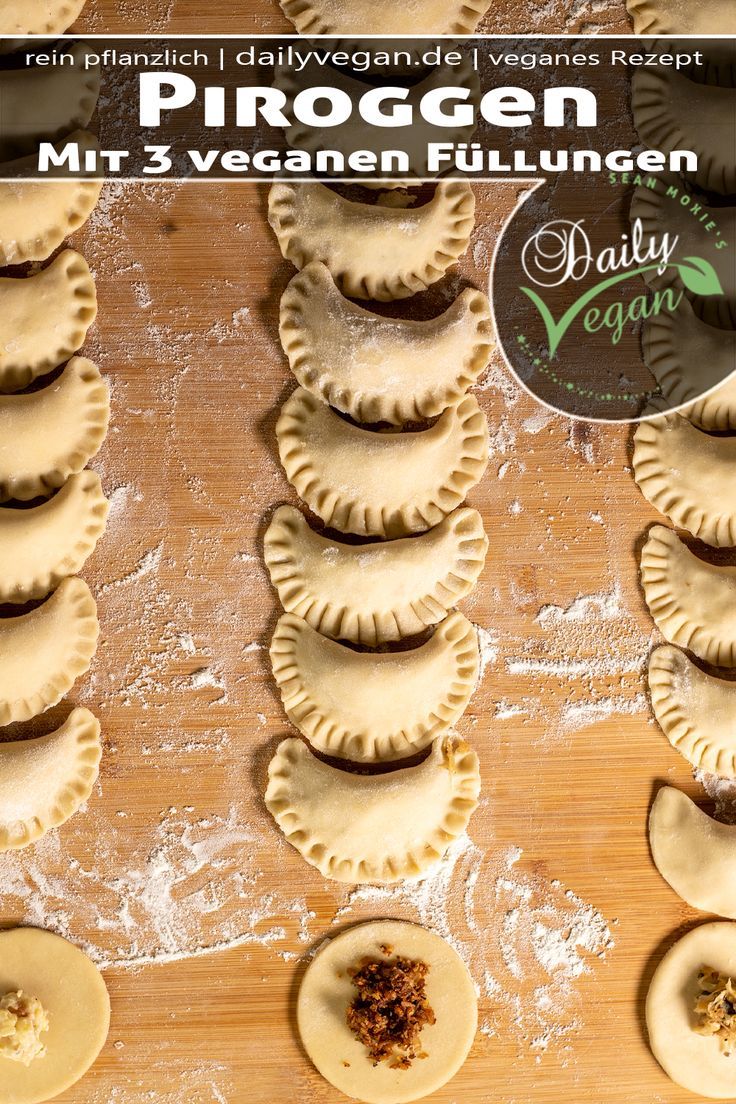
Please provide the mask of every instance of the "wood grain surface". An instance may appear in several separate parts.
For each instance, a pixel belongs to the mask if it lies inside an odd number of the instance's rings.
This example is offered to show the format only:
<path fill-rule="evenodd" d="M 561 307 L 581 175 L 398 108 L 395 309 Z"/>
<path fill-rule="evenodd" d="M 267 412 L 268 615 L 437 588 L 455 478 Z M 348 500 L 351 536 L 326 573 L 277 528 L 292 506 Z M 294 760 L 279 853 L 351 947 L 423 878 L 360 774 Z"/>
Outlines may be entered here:
<path fill-rule="evenodd" d="M 244 183 L 107 187 L 101 211 L 74 241 L 96 272 L 101 310 L 88 347 L 113 387 L 113 430 L 96 465 L 118 505 L 107 536 L 84 573 L 99 595 L 102 641 L 92 674 L 75 696 L 101 715 L 106 747 L 100 784 L 87 809 L 60 832 L 61 846 L 43 851 L 44 869 L 58 877 L 62 890 L 38 878 L 23 901 L 0 883 L 0 923 L 54 919 L 78 941 L 135 961 L 134 934 L 120 947 L 121 917 L 110 930 L 95 920 L 94 867 L 107 882 L 154 848 L 158 829 L 179 813 L 226 820 L 234 803 L 251 818 L 235 845 L 245 871 L 251 849 L 246 828 L 262 833 L 268 844 L 254 877 L 281 897 L 304 896 L 311 911 L 307 940 L 299 938 L 299 916 L 284 915 L 284 937 L 197 956 L 198 935 L 187 935 L 192 954 L 174 962 L 105 969 L 114 1009 L 109 1044 L 86 1079 L 59 1099 L 65 1104 L 336 1104 L 342 1098 L 311 1069 L 296 1038 L 292 1010 L 305 952 L 333 922 L 341 896 L 280 842 L 260 803 L 266 764 L 278 738 L 288 731 L 262 649 L 276 617 L 274 596 L 258 559 L 264 522 L 275 503 L 295 499 L 278 470 L 273 433 L 276 408 L 292 384 L 277 338 L 277 300 L 291 274 L 265 222 L 265 189 Z M 646 1046 L 642 1001 L 653 969 L 667 945 L 699 919 L 661 881 L 649 858 L 645 823 L 654 787 L 663 779 L 697 793 L 689 768 L 661 735 L 644 701 L 641 667 L 653 629 L 637 584 L 637 550 L 646 527 L 657 518 L 631 480 L 628 429 L 581 426 L 550 417 L 511 384 L 500 365 L 479 395 L 490 422 L 494 451 L 486 478 L 471 496 L 491 537 L 486 573 L 464 611 L 495 635 L 499 648 L 460 727 L 481 756 L 484 801 L 472 824 L 472 840 L 492 857 L 519 846 L 519 874 L 563 883 L 611 923 L 615 947 L 571 983 L 573 1031 L 542 1054 L 514 1029 L 504 1008 L 483 996 L 480 1017 L 499 1023 L 496 1035 L 479 1035 L 462 1073 L 431 1098 L 439 1104 L 545 1104 L 589 1100 L 597 1104 L 679 1104 L 692 1098 L 666 1080 Z M 91 0 L 79 28 L 89 32 L 287 32 L 288 26 L 271 0 Z M 494 240 L 518 198 L 516 185 L 478 189 L 478 225 L 460 277 L 485 287 Z M 486 29 L 524 31 L 589 29 L 593 4 L 497 5 Z M 579 595 L 603 592 L 624 612 L 610 624 L 595 607 L 556 644 L 538 615 L 544 605 L 569 606 Z M 595 723 L 562 726 L 559 718 L 596 699 L 621 706 Z M 607 29 L 627 30 L 621 4 L 612 4 L 596 19 Z M 189 891 L 206 895 L 219 876 L 203 865 Z M 198 652 L 169 646 L 173 630 L 189 633 Z M 36 870 L 40 862 L 30 851 L 13 858 L 19 872 Z M 202 653 L 217 685 L 196 680 Z M 526 1001 L 543 979 L 527 976 Z M 369 900 L 358 915 L 383 915 Z M 513 657 L 538 660 L 531 673 Z M 419 309 L 436 310 L 437 294 Z M 102 848 L 114 825 L 114 846 Z"/>

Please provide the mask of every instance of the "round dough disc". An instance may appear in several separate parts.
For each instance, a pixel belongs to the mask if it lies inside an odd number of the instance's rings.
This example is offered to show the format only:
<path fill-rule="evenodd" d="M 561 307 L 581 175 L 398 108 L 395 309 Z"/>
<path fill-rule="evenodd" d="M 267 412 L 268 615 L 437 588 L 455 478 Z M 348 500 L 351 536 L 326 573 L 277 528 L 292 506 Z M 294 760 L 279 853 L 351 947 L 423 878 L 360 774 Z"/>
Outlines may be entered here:
<path fill-rule="evenodd" d="M 477 1002 L 473 982 L 461 958 L 445 940 L 417 925 L 403 921 L 387 920 L 358 925 L 333 938 L 316 956 L 305 973 L 297 1000 L 297 1026 L 306 1052 L 321 1075 L 344 1094 L 370 1104 L 402 1104 L 422 1098 L 443 1086 L 461 1067 L 472 1044 L 477 1026 Z M 347 971 L 366 957 L 382 959 L 381 945 L 391 948 L 392 954 L 426 962 L 430 968 L 426 980 L 427 998 L 436 1015 L 436 1023 L 421 1030 L 420 1044 L 429 1057 L 414 1060 L 409 1069 L 392 1069 L 386 1061 L 373 1066 L 365 1047 L 358 1042 L 347 1026 L 346 1012 L 356 993 Z"/>
<path fill-rule="evenodd" d="M 646 1019 L 651 1049 L 655 1057 L 670 1078 L 679 1085 L 700 1096 L 721 1099 L 736 1097 L 736 1057 L 724 1055 L 719 1038 L 699 1035 L 693 1029 L 696 1019 L 693 1011 L 698 992 L 697 976 L 701 967 L 705 965 L 736 979 L 736 922 L 711 922 L 697 927 L 682 938 L 668 951 L 657 968 L 651 982 L 646 1003 Z"/>
<path fill-rule="evenodd" d="M 0 1057 L 0 1104 L 39 1104 L 56 1096 L 79 1080 L 95 1061 L 107 1037 L 110 1017 L 110 1001 L 105 984 L 97 968 L 83 952 L 66 940 L 47 931 L 31 928 L 17 928 L 0 931 L 0 995 L 17 989 L 39 999 L 49 1016 L 49 1030 L 40 1036 L 47 1052 L 45 1056 L 34 1060 L 27 1069 L 20 1063 Z"/>

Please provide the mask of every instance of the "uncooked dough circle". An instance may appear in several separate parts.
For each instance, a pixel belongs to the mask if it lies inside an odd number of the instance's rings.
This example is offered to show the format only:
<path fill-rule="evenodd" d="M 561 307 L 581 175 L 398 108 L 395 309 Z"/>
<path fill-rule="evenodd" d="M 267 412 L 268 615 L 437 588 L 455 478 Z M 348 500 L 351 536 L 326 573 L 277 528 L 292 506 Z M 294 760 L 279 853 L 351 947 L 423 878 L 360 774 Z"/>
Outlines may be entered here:
<path fill-rule="evenodd" d="M 77 1082 L 95 1061 L 107 1037 L 110 1017 L 110 1001 L 105 984 L 97 968 L 83 952 L 63 938 L 41 929 L 17 928 L 0 932 L 0 993 L 17 990 L 38 998 L 49 1016 L 49 1030 L 42 1035 L 47 1054 L 27 1066 L 0 1058 L 0 1104 L 40 1104 L 53 1098 Z"/>
<path fill-rule="evenodd" d="M 451 946 L 439 936 L 415 924 L 394 920 L 384 920 L 358 925 L 338 935 L 320 950 L 304 974 L 297 1002 L 297 1024 L 304 1048 L 320 1074 L 340 1091 L 367 1104 L 402 1104 L 428 1095 L 447 1083 L 462 1066 L 473 1042 L 477 1026 L 477 1003 L 473 982 L 462 960 Z M 381 947 L 390 947 L 392 954 L 426 962 L 430 968 L 426 982 L 427 998 L 436 1015 L 436 1024 L 422 1028 L 421 1044 L 428 1057 L 413 1062 L 409 1069 L 392 1069 L 386 1061 L 373 1066 L 365 1048 L 352 1034 L 346 1023 L 346 1012 L 356 993 L 347 971 L 366 957 L 384 959 Z"/>
<path fill-rule="evenodd" d="M 699 991 L 697 980 L 699 968 L 706 965 L 728 976 L 736 977 L 736 922 L 712 922 L 700 926 L 689 932 L 669 950 L 657 968 L 651 982 L 646 1003 L 646 1020 L 652 1052 L 668 1076 L 677 1084 L 698 1095 L 717 1099 L 736 1098 L 736 1064 L 733 1058 L 724 1055 L 718 1038 L 700 1035 L 693 1030 L 695 1001 Z"/>

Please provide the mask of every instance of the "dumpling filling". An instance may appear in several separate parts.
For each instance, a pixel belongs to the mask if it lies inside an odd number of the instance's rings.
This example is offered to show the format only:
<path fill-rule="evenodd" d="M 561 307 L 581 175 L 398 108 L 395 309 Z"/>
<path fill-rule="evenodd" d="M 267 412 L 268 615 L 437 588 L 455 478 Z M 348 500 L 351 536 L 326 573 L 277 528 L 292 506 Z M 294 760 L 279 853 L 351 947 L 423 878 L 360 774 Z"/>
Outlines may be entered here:
<path fill-rule="evenodd" d="M 698 1034 L 718 1037 L 724 1054 L 730 1057 L 736 1050 L 736 990 L 731 979 L 708 966 L 703 966 L 698 975 L 698 982 L 700 990 L 695 1006 L 695 1011 L 698 1021 L 694 1029 Z"/>
<path fill-rule="evenodd" d="M 38 999 L 25 995 L 21 990 L 9 992 L 0 997 L 0 1057 L 19 1062 L 25 1066 L 29 1066 L 31 1062 L 46 1055 L 46 1048 L 40 1037 L 49 1027 L 48 1015 Z"/>
<path fill-rule="evenodd" d="M 374 1065 L 382 1061 L 388 1062 L 391 1068 L 408 1069 L 416 1058 L 426 1058 L 426 1053 L 420 1046 L 420 1035 L 422 1028 L 435 1023 L 435 1014 L 427 999 L 425 984 L 429 968 L 426 963 L 397 956 L 387 961 L 368 959 L 349 973 L 357 994 L 347 1011 L 348 1026 L 357 1039 L 364 1044 Z M 386 948 L 383 953 L 390 954 L 390 949 Z"/>

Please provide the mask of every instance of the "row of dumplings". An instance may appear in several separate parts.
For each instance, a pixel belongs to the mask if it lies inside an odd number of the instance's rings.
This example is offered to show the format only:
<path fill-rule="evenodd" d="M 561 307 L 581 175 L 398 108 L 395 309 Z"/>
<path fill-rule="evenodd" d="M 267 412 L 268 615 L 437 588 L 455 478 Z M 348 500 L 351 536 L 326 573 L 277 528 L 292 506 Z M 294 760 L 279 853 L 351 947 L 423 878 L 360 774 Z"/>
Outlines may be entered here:
<path fill-rule="evenodd" d="M 370 34 L 393 35 L 429 34 L 438 35 L 472 35 L 491 6 L 488 0 L 425 0 L 420 4 L 412 3 L 398 4 L 393 0 L 279 0 L 282 10 L 301 35 L 362 35 Z M 633 20 L 635 35 L 673 35 L 736 34 L 736 13 L 722 0 L 627 0 L 627 8 Z"/>
<path fill-rule="evenodd" d="M 96 286 L 84 257 L 67 248 L 42 268 L 70 232 L 86 221 L 100 194 L 100 181 L 26 182 L 0 183 L 0 265 L 34 262 L 31 273 L 0 277 L 0 603 L 12 607 L 0 620 L 0 726 L 26 722 L 59 703 L 92 662 L 99 634 L 96 603 L 88 586 L 78 575 L 105 528 L 108 506 L 97 474 L 86 467 L 105 439 L 109 418 L 109 390 L 97 367 L 78 353 L 97 314 Z M 101 752 L 99 723 L 89 710 L 75 707 L 61 727 L 45 736 L 0 742 L 0 851 L 25 846 L 71 816 L 88 797 L 97 777 Z M 34 33 L 36 24 L 24 20 L 12 31 Z"/>
<path fill-rule="evenodd" d="M 671 272 L 649 274 L 655 291 L 669 285 L 683 294 L 676 309 L 649 319 L 642 339 L 645 358 L 668 400 L 677 405 L 693 400 L 679 412 L 665 412 L 640 423 L 634 435 L 633 466 L 635 479 L 646 498 L 678 528 L 712 549 L 729 549 L 728 562 L 701 558 L 669 526 L 653 525 L 641 551 L 641 580 L 648 609 L 667 643 L 654 649 L 649 660 L 648 679 L 654 715 L 673 746 L 697 769 L 736 779 L 736 563 L 736 478 L 736 268 L 726 248 L 715 263 L 725 295 L 705 299 L 689 294 Z M 709 236 L 704 226 L 718 226 L 729 242 L 736 236 L 736 179 L 732 150 L 736 104 L 734 75 L 717 45 L 709 45 L 698 79 L 658 71 L 634 77 L 634 117 L 643 140 L 662 146 L 677 124 L 677 144 L 700 151 L 699 169 L 693 178 L 668 181 L 669 197 L 662 191 L 639 187 L 632 202 L 632 219 L 640 218 L 646 235 L 659 237 L 666 229 L 680 237 L 682 255 L 705 255 Z M 697 908 L 736 919 L 736 833 L 708 818 L 682 791 L 666 786 L 658 793 L 649 819 L 653 858 L 662 875 L 685 901 Z M 717 127 L 703 127 L 705 108 L 711 117 L 716 106 Z M 729 670 L 726 678 L 708 672 L 700 664 Z M 694 213 L 686 196 L 698 197 L 699 207 Z M 718 195 L 714 204 L 695 190 Z"/>
<path fill-rule="evenodd" d="M 480 784 L 477 754 L 449 731 L 466 709 L 477 680 L 479 661 L 476 629 L 454 606 L 472 590 L 483 568 L 488 544 L 480 514 L 462 504 L 488 462 L 488 423 L 469 389 L 486 366 L 492 349 L 490 308 L 486 297 L 472 288 L 461 292 L 441 316 L 429 321 L 384 317 L 352 302 L 353 298 L 397 301 L 431 286 L 466 249 L 474 223 L 474 195 L 466 182 L 443 182 L 424 207 L 398 207 L 352 201 L 320 183 L 272 185 L 268 215 L 283 254 L 300 270 L 283 293 L 280 312 L 280 340 L 300 387 L 286 400 L 275 428 L 284 471 L 302 500 L 327 528 L 346 535 L 349 543 L 313 529 L 300 509 L 283 505 L 276 510 L 264 538 L 264 558 L 284 610 L 271 641 L 271 663 L 288 717 L 308 740 L 284 739 L 270 765 L 266 804 L 287 838 L 325 877 L 347 882 L 393 882 L 419 873 L 440 859 L 454 838 L 463 832 L 477 804 Z M 340 770 L 313 754 L 313 750 L 351 764 L 404 767 L 373 775 Z M 393 651 L 388 647 L 431 629 L 433 634 L 418 646 Z M 416 766 L 405 763 L 429 747 L 429 755 Z"/>

